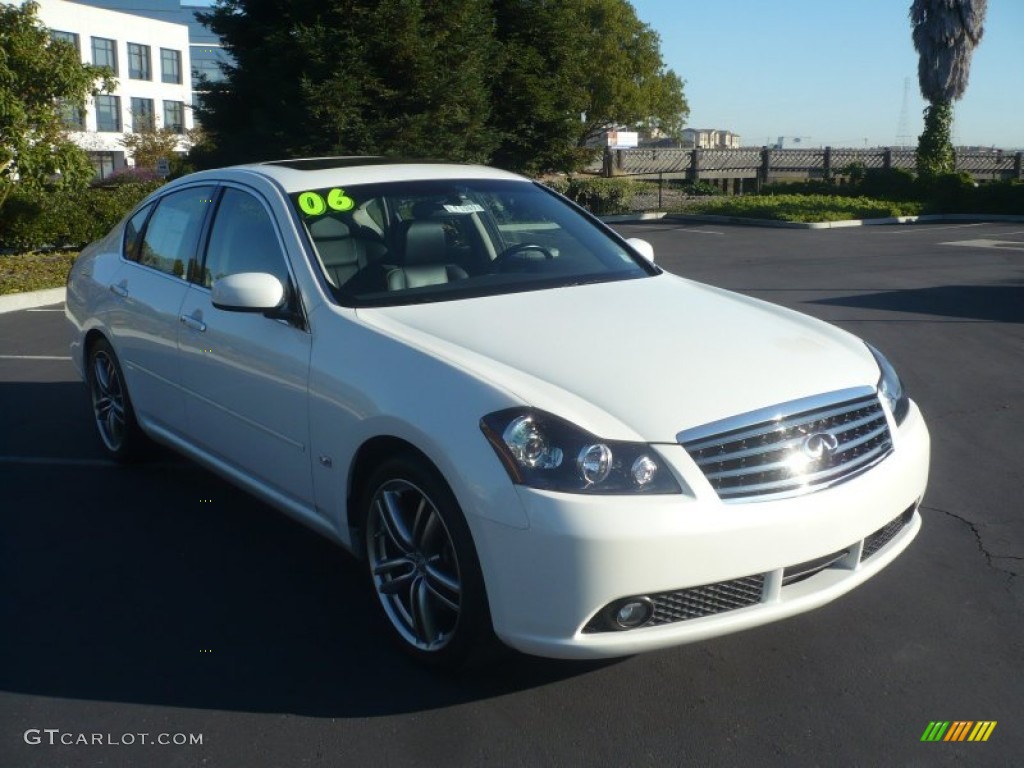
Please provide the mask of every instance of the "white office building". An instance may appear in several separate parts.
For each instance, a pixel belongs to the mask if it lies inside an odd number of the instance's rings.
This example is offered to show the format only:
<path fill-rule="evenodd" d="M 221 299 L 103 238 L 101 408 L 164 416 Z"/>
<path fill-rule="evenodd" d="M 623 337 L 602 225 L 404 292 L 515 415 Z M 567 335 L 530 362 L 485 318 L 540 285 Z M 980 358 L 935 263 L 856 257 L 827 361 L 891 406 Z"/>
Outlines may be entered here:
<path fill-rule="evenodd" d="M 103 93 L 89 99 L 83 113 L 68 113 L 67 120 L 72 139 L 88 152 L 100 177 L 105 177 L 131 163 L 121 140 L 126 133 L 152 128 L 170 128 L 184 136 L 180 148 L 185 150 L 184 133 L 193 127 L 191 103 L 191 69 L 188 26 L 61 0 L 37 0 L 40 6 L 38 17 L 54 37 L 72 42 L 78 49 L 84 62 L 111 67 L 119 86 L 110 94 Z"/>

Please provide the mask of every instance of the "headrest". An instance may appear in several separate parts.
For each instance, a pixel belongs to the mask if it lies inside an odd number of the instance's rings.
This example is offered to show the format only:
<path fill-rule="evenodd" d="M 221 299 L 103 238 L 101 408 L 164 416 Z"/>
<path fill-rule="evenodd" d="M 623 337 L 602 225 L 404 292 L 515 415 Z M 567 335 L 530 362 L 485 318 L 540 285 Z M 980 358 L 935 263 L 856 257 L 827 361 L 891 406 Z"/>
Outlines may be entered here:
<path fill-rule="evenodd" d="M 343 222 L 328 216 L 315 221 L 309 225 L 309 230 L 314 239 L 336 239 L 350 236 L 350 228 Z"/>
<path fill-rule="evenodd" d="M 409 224 L 405 237 L 404 262 L 406 266 L 436 264 L 445 264 L 449 259 L 446 233 L 443 224 L 439 221 L 423 220 L 415 220 Z"/>

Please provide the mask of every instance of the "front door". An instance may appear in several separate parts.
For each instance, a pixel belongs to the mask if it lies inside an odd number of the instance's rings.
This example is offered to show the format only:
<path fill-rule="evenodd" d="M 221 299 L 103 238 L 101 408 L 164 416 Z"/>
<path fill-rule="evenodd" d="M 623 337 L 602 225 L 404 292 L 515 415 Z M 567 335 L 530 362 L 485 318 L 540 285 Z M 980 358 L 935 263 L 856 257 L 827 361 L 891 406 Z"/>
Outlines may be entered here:
<path fill-rule="evenodd" d="M 249 476 L 290 504 L 312 507 L 312 493 L 307 396 L 311 338 L 305 327 L 263 314 L 221 310 L 211 304 L 211 290 L 215 281 L 228 275 L 245 272 L 268 272 L 281 280 L 293 302 L 296 298 L 281 235 L 267 206 L 256 193 L 226 185 L 217 204 L 202 268 L 196 275 L 181 307 L 182 329 L 179 338 L 181 366 L 180 375 L 185 391 L 189 434 L 200 449 Z"/>

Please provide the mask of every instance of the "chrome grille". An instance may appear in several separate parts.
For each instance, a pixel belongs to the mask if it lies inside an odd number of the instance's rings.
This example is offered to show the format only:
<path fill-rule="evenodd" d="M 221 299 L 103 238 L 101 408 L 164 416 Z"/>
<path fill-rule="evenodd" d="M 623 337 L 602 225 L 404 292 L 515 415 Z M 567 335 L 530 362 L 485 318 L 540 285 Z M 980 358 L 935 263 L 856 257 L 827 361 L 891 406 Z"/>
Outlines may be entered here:
<path fill-rule="evenodd" d="M 754 501 L 777 497 L 799 495 L 822 489 L 850 479 L 878 463 L 892 451 L 892 443 L 887 421 L 876 392 L 868 387 L 793 402 L 683 432 L 677 438 L 703 472 L 720 497 L 726 501 Z"/>
<path fill-rule="evenodd" d="M 716 614 L 759 603 L 762 598 L 764 576 L 760 574 L 752 576 L 670 592 L 661 593 L 650 596 L 654 606 L 654 613 L 650 625 L 671 623 Z"/>

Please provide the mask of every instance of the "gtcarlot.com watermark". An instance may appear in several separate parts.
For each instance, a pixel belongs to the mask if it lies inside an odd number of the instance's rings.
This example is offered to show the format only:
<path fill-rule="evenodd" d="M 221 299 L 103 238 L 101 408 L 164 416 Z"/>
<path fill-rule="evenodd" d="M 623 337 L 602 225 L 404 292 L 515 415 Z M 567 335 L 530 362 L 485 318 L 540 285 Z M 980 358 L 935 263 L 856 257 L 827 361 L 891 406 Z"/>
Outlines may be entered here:
<path fill-rule="evenodd" d="M 27 745 L 102 746 L 126 746 L 147 745 L 170 746 L 195 746 L 203 744 L 203 734 L 183 733 L 151 733 L 147 732 L 125 733 L 92 733 L 64 731 L 52 728 L 38 729 L 33 728 L 25 731 L 23 737 Z"/>

